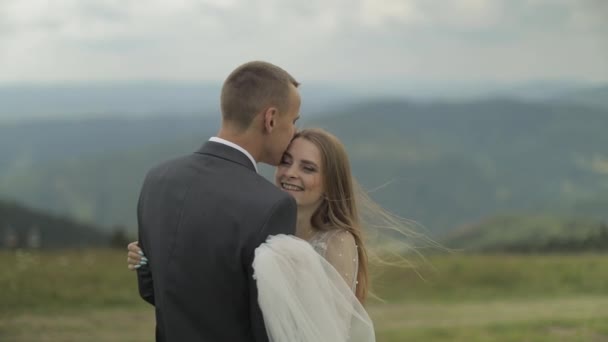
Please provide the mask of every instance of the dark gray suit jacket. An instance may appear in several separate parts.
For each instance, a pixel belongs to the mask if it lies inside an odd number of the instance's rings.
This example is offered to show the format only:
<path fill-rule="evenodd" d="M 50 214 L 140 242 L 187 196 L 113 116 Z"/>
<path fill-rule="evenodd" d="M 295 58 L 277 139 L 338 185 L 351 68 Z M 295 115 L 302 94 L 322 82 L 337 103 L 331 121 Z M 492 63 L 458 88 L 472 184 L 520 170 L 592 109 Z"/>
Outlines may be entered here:
<path fill-rule="evenodd" d="M 149 261 L 148 266 L 138 269 L 138 283 L 141 296 L 156 307 L 156 341 L 185 342 L 213 342 L 268 341 L 262 315 L 257 302 L 257 292 L 252 266 L 254 250 L 270 235 L 295 233 L 296 205 L 292 197 L 277 188 L 257 173 L 250 159 L 238 150 L 216 142 L 207 142 L 197 153 L 167 162 L 149 171 L 143 185 L 138 204 L 139 244 Z"/>

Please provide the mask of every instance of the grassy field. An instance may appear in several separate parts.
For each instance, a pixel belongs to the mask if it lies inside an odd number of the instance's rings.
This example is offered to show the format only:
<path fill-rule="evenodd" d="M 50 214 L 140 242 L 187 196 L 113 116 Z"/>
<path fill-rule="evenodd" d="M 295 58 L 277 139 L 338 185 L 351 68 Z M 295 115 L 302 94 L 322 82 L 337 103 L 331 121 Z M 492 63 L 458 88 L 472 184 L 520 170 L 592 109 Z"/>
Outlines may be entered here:
<path fill-rule="evenodd" d="M 379 341 L 608 341 L 608 258 L 604 255 L 538 255 L 526 256 L 504 255 L 456 255 L 430 256 L 428 264 L 416 271 L 409 269 L 374 269 L 375 294 L 383 300 L 371 300 L 368 307 L 375 324 Z M 84 250 L 40 253 L 18 252 L 0 252 L 0 341 L 152 341 L 154 328 L 153 309 L 138 298 L 134 274 L 126 269 L 124 251 Z"/>

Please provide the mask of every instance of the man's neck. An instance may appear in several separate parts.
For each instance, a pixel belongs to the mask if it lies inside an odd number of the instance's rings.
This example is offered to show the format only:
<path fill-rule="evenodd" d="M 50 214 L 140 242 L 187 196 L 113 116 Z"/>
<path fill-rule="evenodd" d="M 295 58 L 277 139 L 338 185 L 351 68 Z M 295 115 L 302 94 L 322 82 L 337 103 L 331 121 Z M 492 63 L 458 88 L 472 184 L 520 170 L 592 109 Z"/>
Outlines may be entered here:
<path fill-rule="evenodd" d="M 254 159 L 256 163 L 260 161 L 261 154 L 260 149 L 257 142 L 260 139 L 255 139 L 246 133 L 236 134 L 222 127 L 216 136 L 220 138 L 233 143 L 241 147 L 247 151 Z"/>

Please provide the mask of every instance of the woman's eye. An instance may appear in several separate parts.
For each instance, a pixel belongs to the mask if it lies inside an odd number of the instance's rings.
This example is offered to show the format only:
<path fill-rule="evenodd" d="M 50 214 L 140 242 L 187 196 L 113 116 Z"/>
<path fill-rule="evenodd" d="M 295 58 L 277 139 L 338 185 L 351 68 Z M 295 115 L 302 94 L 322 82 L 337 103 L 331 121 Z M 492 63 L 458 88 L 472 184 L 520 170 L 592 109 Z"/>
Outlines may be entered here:
<path fill-rule="evenodd" d="M 312 167 L 304 167 L 304 170 L 308 172 L 315 172 L 316 170 Z"/>

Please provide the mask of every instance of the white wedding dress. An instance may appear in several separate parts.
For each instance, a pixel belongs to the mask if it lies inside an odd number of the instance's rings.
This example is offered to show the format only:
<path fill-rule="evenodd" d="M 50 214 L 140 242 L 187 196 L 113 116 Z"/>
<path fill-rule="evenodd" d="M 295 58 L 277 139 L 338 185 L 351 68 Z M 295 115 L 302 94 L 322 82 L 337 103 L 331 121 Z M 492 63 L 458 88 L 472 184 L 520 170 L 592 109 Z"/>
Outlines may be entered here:
<path fill-rule="evenodd" d="M 308 242 L 293 236 L 283 235 L 272 236 L 256 250 L 253 266 L 258 289 L 258 299 L 263 315 L 270 342 L 375 342 L 373 323 L 355 295 L 357 267 L 357 248 L 350 233 L 343 231 L 320 232 Z"/>

